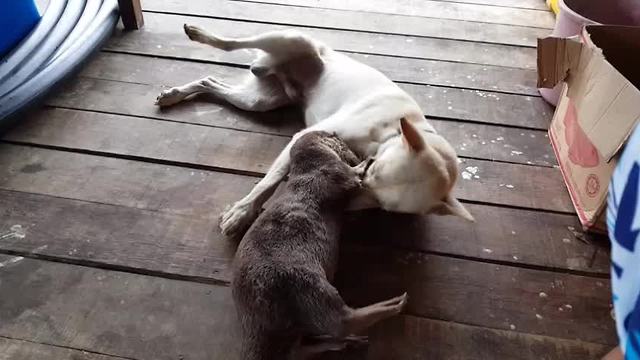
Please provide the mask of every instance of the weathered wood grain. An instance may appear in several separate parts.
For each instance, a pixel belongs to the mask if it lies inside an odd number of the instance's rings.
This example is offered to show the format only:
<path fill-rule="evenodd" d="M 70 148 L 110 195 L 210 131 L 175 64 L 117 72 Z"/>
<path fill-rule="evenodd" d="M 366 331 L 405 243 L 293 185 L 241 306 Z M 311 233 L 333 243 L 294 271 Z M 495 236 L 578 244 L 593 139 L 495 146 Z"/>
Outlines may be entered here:
<path fill-rule="evenodd" d="M 42 115 L 38 115 L 25 122 L 1 138 L 10 141 L 120 155 L 154 161 L 158 160 L 173 163 L 253 175 L 263 175 L 290 139 L 287 137 L 194 125 L 90 112 L 80 112 L 61 109 L 51 109 Z M 460 165 L 461 177 L 456 186 L 456 194 L 463 199 L 489 203 L 573 213 L 573 207 L 558 169 L 471 159 L 464 159 Z M 496 139 L 496 143 L 503 143 Z"/>
<path fill-rule="evenodd" d="M 0 189 L 135 208 L 189 218 L 190 230 L 167 230 L 161 227 L 156 234 L 153 225 L 148 232 L 157 239 L 149 241 L 153 249 L 161 246 L 166 237 L 180 243 L 187 241 L 184 237 L 195 239 L 191 246 L 199 246 L 213 255 L 217 253 L 207 247 L 223 242 L 215 223 L 218 216 L 225 206 L 246 194 L 256 182 L 257 178 L 126 160 L 10 145 L 0 145 L 0 166 L 6 170 L 0 181 Z M 572 270 L 588 273 L 607 274 L 609 267 L 608 253 L 597 243 L 591 245 L 578 240 L 574 234 L 580 225 L 575 216 L 471 204 L 466 204 L 478 222 L 474 224 L 452 217 L 396 215 L 374 211 L 348 216 L 345 239 L 366 244 L 372 243 L 403 248 L 499 262 Z M 94 233 L 91 220 L 77 231 L 79 237 L 84 230 Z M 159 215 L 166 226 L 182 219 Z M 137 244 L 128 253 L 134 256 L 141 245 Z M 161 258 L 164 263 L 171 263 L 171 257 Z M 64 247 L 61 253 L 66 254 L 71 248 Z"/>
<path fill-rule="evenodd" d="M 242 111 L 205 96 L 165 109 L 158 108 L 150 100 L 163 89 L 157 86 L 83 78 L 65 87 L 65 90 L 47 101 L 48 105 L 70 109 L 77 109 L 118 114 L 188 123 L 269 134 L 290 136 L 303 128 L 302 121 L 303 115 L 299 109 L 290 108 L 264 113 L 254 113 Z M 448 120 L 429 119 L 430 123 L 455 147 L 459 155 L 484 159 L 545 166 L 550 166 L 556 163 L 554 155 L 545 132 L 503 127 L 473 123 L 460 123 Z M 55 118 L 79 113 L 74 111 L 49 109 L 41 116 Z M 106 117 L 106 115 L 93 115 L 85 113 L 77 116 L 96 117 Z M 453 101 L 443 99 L 444 107 Z"/>
<path fill-rule="evenodd" d="M 538 96 L 539 92 L 535 86 L 536 71 L 502 67 L 418 59 L 402 58 L 392 58 L 381 56 L 351 53 L 349 56 L 377 69 L 392 79 L 403 82 L 450 87 L 464 88 L 472 90 L 503 92 L 523 95 Z"/>
<path fill-rule="evenodd" d="M 464 204 L 474 215 L 477 223 L 471 224 L 452 217 L 422 216 L 386 213 L 378 210 L 349 214 L 344 239 L 364 244 L 379 244 L 411 250 L 440 253 L 455 256 L 464 256 L 491 261 L 511 263 L 515 266 L 528 265 L 574 270 L 589 273 L 607 273 L 610 266 L 608 244 L 599 242 L 589 243 L 584 242 L 580 230 L 580 225 L 575 216 L 493 207 L 484 205 Z"/>
<path fill-rule="evenodd" d="M 93 97 L 91 103 L 110 103 L 109 97 L 128 96 L 126 89 L 133 88 L 131 96 L 141 97 L 132 104 L 127 104 L 117 100 L 111 102 L 120 106 L 150 106 L 157 95 L 153 90 L 142 91 L 141 86 L 145 84 L 157 86 L 175 86 L 207 76 L 213 76 L 231 84 L 239 82 L 247 73 L 247 69 L 186 61 L 181 61 L 122 54 L 102 53 L 83 70 L 79 82 L 83 82 L 85 77 L 124 82 L 131 84 L 105 84 L 101 101 Z M 399 82 L 399 86 L 409 93 L 423 109 L 426 116 L 431 116 L 474 121 L 494 124 L 518 126 L 546 130 L 553 114 L 553 109 L 539 97 L 525 96 L 484 91 L 435 86 L 423 86 Z M 426 72 L 416 68 L 417 73 L 412 75 L 409 68 L 395 68 L 392 62 L 380 63 L 379 67 L 392 78 L 407 79 L 414 82 L 419 75 L 428 82 L 432 75 L 426 76 L 418 74 Z M 74 83 L 58 95 L 75 102 L 82 102 L 86 92 L 95 89 L 98 85 L 80 84 Z M 200 114 L 208 115 L 206 111 L 192 105 L 185 107 L 187 111 L 182 111 L 180 117 L 192 117 Z M 174 111 L 175 107 L 162 110 L 168 113 Z M 470 81 L 466 77 L 458 76 L 461 81 Z M 225 115 L 228 111 L 217 111 Z M 277 122 L 268 118 L 264 121 Z M 433 77 L 439 78 L 440 74 Z"/>
<path fill-rule="evenodd" d="M 0 337 L 0 360 L 60 360 L 64 359 L 77 360 L 125 360 L 125 358 L 94 353 L 80 350 L 37 343 L 21 340 Z"/>
<path fill-rule="evenodd" d="M 548 11 L 549 10 L 546 4 L 543 2 L 535 0 L 434 0 L 437 1 L 444 1 L 460 3 L 477 4 L 481 4 L 507 7 L 529 9 L 535 9 Z"/>
<path fill-rule="evenodd" d="M 235 317 L 227 287 L 233 245 L 220 238 L 216 218 L 224 206 L 246 194 L 258 178 L 230 173 L 261 175 L 291 134 L 301 127 L 295 110 L 258 115 L 245 113 L 203 98 L 162 112 L 150 104 L 162 86 L 180 84 L 210 73 L 229 79 L 244 70 L 204 63 L 211 61 L 247 66 L 247 53 L 224 54 L 192 44 L 184 47 L 179 21 L 186 19 L 214 25 L 211 30 L 240 35 L 275 27 L 253 21 L 301 26 L 389 75 L 418 100 L 435 125 L 467 159 L 461 166 L 462 177 L 456 190 L 479 222 L 472 225 L 450 217 L 402 216 L 372 211 L 348 215 L 339 285 L 349 304 L 367 304 L 408 289 L 411 299 L 406 314 L 373 328 L 368 359 L 527 359 L 531 358 L 572 359 L 598 358 L 616 338 L 609 312 L 608 256 L 599 245 L 580 242 L 577 218 L 565 213 L 573 212 L 556 169 L 522 165 L 553 165 L 543 132 L 478 124 L 486 122 L 544 130 L 552 113 L 537 95 L 531 63 L 534 50 L 502 45 L 531 42 L 528 34 L 546 32 L 547 12 L 508 8 L 514 0 L 487 0 L 486 4 L 470 4 L 477 0 L 340 2 L 332 0 L 263 0 L 224 3 L 196 0 L 188 4 L 164 0 L 152 4 L 152 11 L 182 12 L 241 20 L 231 21 L 146 13 L 157 21 L 149 31 L 125 35 L 118 33 L 109 54 L 105 53 L 49 104 L 69 109 L 48 109 L 6 138 L 51 148 L 0 144 L 0 164 L 6 171 L 0 175 L 0 255 L 0 280 L 0 358 L 145 359 L 237 359 L 238 340 Z M 82 267 L 27 258 L 34 257 L 83 265 Z M 155 55 L 199 61 L 168 61 Z M 512 28 L 502 39 L 490 37 Z M 524 22 L 538 29 L 512 25 Z M 471 120 L 457 124 L 449 119 Z M 75 153 L 94 152 L 105 156 Z M 519 164 L 495 163 L 486 159 Z"/>
<path fill-rule="evenodd" d="M 536 72 L 529 70 L 452 62 L 351 53 L 347 55 L 380 71 L 395 81 L 417 84 L 432 85 L 484 91 L 502 92 L 533 96 L 542 102 L 536 87 Z M 108 45 L 108 51 L 123 52 L 148 56 L 168 56 L 174 59 L 212 61 L 217 61 L 227 64 L 248 66 L 254 58 L 250 53 L 244 51 L 227 53 L 221 52 L 214 49 L 192 48 L 200 54 L 195 56 L 193 51 L 181 48 L 188 45 L 179 45 L 180 51 L 175 51 L 175 46 L 168 49 L 146 46 L 144 41 L 137 46 L 128 46 L 128 41 L 123 38 L 135 35 L 131 33 L 120 33 L 116 32 L 114 38 L 120 39 Z M 181 36 L 176 42 L 182 44 Z"/>
<path fill-rule="evenodd" d="M 422 0 L 397 0 L 392 2 L 383 0 L 357 1 L 325 0 L 254 0 L 257 2 L 316 7 L 374 12 L 430 17 L 502 24 L 519 25 L 552 29 L 555 22 L 554 17 L 550 11 L 541 11 L 503 7 L 487 6 L 483 4 L 469 4 L 464 1 L 456 1 L 450 2 Z"/>
<path fill-rule="evenodd" d="M 41 116 L 37 115 L 3 136 L 6 140 L 67 148 L 109 153 L 195 165 L 199 165 L 241 173 L 256 174 L 264 174 L 277 156 L 289 141 L 289 137 L 277 136 L 249 132 L 140 118 L 128 117 L 92 112 L 85 112 L 60 109 L 50 109 Z"/>
<path fill-rule="evenodd" d="M 238 331 L 230 294 L 227 288 L 27 259 L 0 270 L 5 281 L 0 287 L 12 285 L 15 290 L 8 293 L 0 307 L 0 334 L 10 333 L 53 342 L 59 345 L 78 347 L 140 359 L 234 360 L 238 358 Z M 493 359 L 492 354 L 499 353 L 510 359 L 531 359 L 543 354 L 550 360 L 574 360 L 592 358 L 605 352 L 602 345 L 506 331 L 488 329 L 403 315 L 379 324 L 370 333 L 369 359 L 414 359 L 418 358 L 439 359 Z"/>
<path fill-rule="evenodd" d="M 554 339 L 533 335 L 528 335 L 525 341 L 518 332 L 510 332 L 467 326 L 450 322 L 436 321 L 424 321 L 416 317 L 404 316 L 389 320 L 382 326 L 375 327 L 371 332 L 370 337 L 377 340 L 379 336 L 384 336 L 384 342 L 374 341 L 370 347 L 369 358 L 376 360 L 405 359 L 490 360 L 498 358 L 514 360 L 545 359 L 563 359 L 572 360 L 599 359 L 606 351 L 606 347 L 577 341 L 558 342 Z"/>
<path fill-rule="evenodd" d="M 301 27 L 298 29 L 338 50 L 401 57 L 462 62 L 483 65 L 501 66 L 522 69 L 536 69 L 536 50 L 532 48 L 455 40 L 382 34 L 375 34 L 363 32 Z M 145 13 L 145 31 L 141 32 L 116 31 L 110 42 L 106 45 L 107 49 L 185 58 L 200 59 L 228 62 L 246 58 L 249 53 L 245 50 L 227 53 L 188 40 L 183 30 L 183 23 L 200 26 L 208 30 L 228 37 L 257 35 L 264 32 L 293 27 L 288 26 L 187 16 L 156 13 Z"/>
<path fill-rule="evenodd" d="M 561 176 L 559 169 L 537 167 L 482 161 L 470 159 L 463 159 L 459 167 L 462 175 L 455 188 L 455 194 L 463 199 L 478 201 L 494 204 L 505 205 L 564 212 L 573 213 L 574 209 Z"/>
<path fill-rule="evenodd" d="M 238 359 L 238 331 L 234 308 L 227 288 L 78 266 L 28 259 L 23 259 L 0 269 L 2 280 L 3 300 L 0 304 L 0 335 L 19 337 L 34 341 L 85 349 L 129 358 L 166 360 L 187 359 L 229 360 Z"/>
<path fill-rule="evenodd" d="M 392 34 L 429 37 L 535 47 L 537 38 L 547 36 L 550 30 L 537 28 L 434 18 L 369 12 L 367 13 L 344 10 L 291 6 L 266 3 L 218 0 L 194 0 L 187 2 L 171 0 L 146 1 L 143 8 L 148 11 L 204 16 L 290 25 L 362 31 Z M 321 2 L 316 2 L 317 6 L 322 6 Z"/>
<path fill-rule="evenodd" d="M 408 314 L 507 330 L 514 324 L 522 332 L 608 344 L 615 341 L 613 322 L 610 317 L 609 280 L 483 263 L 392 249 L 369 244 L 365 246 L 344 244 L 337 284 L 348 302 L 355 305 L 363 305 L 407 290 L 411 299 L 407 310 Z M 67 259 L 113 265 L 130 271 L 147 272 L 211 282 L 229 281 L 230 243 L 210 241 L 194 228 L 195 219 L 173 219 L 137 209 L 2 191 L 3 202 L 8 205 L 0 214 L 3 237 L 0 249 L 26 255 L 31 252 Z M 16 225 L 22 226 L 22 232 L 16 235 Z"/>

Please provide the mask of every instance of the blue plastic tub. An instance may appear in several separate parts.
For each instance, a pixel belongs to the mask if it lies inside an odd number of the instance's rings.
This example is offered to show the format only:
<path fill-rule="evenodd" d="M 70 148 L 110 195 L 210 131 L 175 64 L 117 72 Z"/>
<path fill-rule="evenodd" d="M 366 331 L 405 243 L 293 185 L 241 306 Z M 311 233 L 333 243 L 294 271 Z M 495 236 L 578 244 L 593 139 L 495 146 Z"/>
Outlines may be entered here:
<path fill-rule="evenodd" d="M 7 54 L 15 46 L 31 31 L 41 18 L 34 0 L 0 0 L 0 58 Z"/>

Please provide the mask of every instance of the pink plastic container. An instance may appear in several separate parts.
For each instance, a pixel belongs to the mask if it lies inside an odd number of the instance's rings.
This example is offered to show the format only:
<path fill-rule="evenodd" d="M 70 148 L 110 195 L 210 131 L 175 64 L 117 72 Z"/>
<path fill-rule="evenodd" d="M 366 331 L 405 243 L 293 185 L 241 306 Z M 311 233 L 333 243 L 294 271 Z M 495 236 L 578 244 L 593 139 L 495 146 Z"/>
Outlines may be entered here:
<path fill-rule="evenodd" d="M 564 38 L 574 36 L 579 34 L 585 25 L 599 24 L 624 25 L 640 25 L 640 1 L 636 0 L 559 0 L 559 5 L 560 11 L 557 17 L 555 26 L 551 36 Z M 559 98 L 561 89 L 561 85 L 559 84 L 552 89 L 539 89 L 542 96 L 546 101 L 555 106 Z"/>

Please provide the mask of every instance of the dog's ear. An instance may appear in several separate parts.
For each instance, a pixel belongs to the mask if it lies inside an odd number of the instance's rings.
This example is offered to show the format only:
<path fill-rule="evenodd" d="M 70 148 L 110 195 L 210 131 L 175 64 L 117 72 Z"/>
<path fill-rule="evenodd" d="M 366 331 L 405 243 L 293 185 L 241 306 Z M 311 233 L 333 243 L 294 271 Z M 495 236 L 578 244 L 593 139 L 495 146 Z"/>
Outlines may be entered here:
<path fill-rule="evenodd" d="M 400 124 L 403 137 L 407 144 L 411 150 L 417 153 L 423 151 L 427 145 L 417 129 L 407 120 L 404 117 L 400 119 Z"/>
<path fill-rule="evenodd" d="M 441 215 L 452 215 L 461 217 L 471 222 L 475 222 L 474 218 L 464 206 L 455 198 L 450 194 L 446 198 L 441 204 L 434 212 L 435 213 Z"/>

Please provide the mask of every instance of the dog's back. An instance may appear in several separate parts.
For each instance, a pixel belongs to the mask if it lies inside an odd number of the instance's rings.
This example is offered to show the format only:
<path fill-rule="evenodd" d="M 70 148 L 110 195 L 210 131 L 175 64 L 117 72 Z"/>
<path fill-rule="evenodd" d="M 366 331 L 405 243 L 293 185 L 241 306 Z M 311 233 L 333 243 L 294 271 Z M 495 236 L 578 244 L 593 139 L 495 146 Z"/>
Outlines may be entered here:
<path fill-rule="evenodd" d="M 238 248 L 234 265 L 233 292 L 244 330 L 244 359 L 287 359 L 297 339 L 305 335 L 341 335 L 333 332 L 339 331 L 345 310 L 345 305 L 337 292 L 329 283 L 335 270 L 338 248 L 340 216 L 348 200 L 349 194 L 360 185 L 354 170 L 347 164 L 356 165 L 357 159 L 341 140 L 324 132 L 312 132 L 301 137 L 291 149 L 291 170 L 285 193 L 263 212 L 245 236 Z"/>

